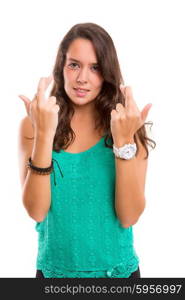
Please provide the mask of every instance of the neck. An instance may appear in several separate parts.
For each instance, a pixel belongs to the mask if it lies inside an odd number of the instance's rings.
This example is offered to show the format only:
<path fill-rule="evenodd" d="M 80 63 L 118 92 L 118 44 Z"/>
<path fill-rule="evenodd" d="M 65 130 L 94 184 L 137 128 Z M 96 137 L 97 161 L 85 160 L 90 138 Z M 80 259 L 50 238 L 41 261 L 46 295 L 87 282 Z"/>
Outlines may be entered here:
<path fill-rule="evenodd" d="M 71 120 L 71 126 L 76 135 L 96 136 L 94 135 L 102 136 L 102 130 L 98 129 L 99 130 L 95 129 L 95 118 L 97 117 L 97 113 L 96 112 L 91 110 L 91 112 L 87 110 L 83 109 L 77 109 L 79 110 L 75 110 L 75 112 Z"/>
<path fill-rule="evenodd" d="M 71 124 L 74 126 L 80 127 L 84 129 L 87 128 L 94 128 L 95 124 L 95 118 L 97 117 L 97 113 L 92 105 L 90 106 L 86 105 L 88 106 L 76 107 L 75 106 L 75 111 L 73 116 L 71 120 Z"/>

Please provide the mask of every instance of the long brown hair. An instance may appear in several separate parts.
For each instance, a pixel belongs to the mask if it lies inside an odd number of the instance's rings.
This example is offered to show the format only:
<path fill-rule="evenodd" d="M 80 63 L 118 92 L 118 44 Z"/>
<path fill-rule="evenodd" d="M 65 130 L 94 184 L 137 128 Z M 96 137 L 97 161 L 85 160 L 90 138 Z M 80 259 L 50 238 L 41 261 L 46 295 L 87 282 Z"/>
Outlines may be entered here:
<path fill-rule="evenodd" d="M 53 70 L 54 84 L 49 96 L 56 96 L 57 103 L 60 107 L 59 114 L 59 120 L 53 144 L 53 150 L 58 151 L 62 149 L 60 148 L 66 149 L 73 141 L 75 134 L 70 125 L 70 122 L 74 113 L 74 109 L 70 100 L 64 89 L 64 83 L 63 70 L 66 59 L 66 53 L 70 45 L 75 39 L 80 38 L 88 39 L 93 43 L 96 54 L 100 72 L 103 77 L 104 81 L 100 92 L 94 101 L 95 109 L 97 112 L 97 118 L 95 121 L 95 129 L 99 130 L 102 129 L 105 134 L 105 146 L 111 148 L 113 144 L 113 140 L 110 128 L 111 110 L 115 108 L 117 103 L 121 103 L 125 106 L 125 99 L 119 88 L 120 83 L 124 83 L 119 64 L 115 47 L 111 37 L 102 27 L 94 23 L 80 23 L 73 26 L 64 37 L 59 46 Z M 147 144 L 155 149 L 156 143 L 147 136 L 145 125 L 153 125 L 153 123 L 147 122 L 141 127 L 133 137 L 138 149 L 139 146 L 137 141 L 136 134 L 139 139 L 146 150 L 147 154 L 146 158 L 148 158 L 149 150 L 148 152 Z M 111 145 L 107 143 L 108 138 L 111 140 Z"/>

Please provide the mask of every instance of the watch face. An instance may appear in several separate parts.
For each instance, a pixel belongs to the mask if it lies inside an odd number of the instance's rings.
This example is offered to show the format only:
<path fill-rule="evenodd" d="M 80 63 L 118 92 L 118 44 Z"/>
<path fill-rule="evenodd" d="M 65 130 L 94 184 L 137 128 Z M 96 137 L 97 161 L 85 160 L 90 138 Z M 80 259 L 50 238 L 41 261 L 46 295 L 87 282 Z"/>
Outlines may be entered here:
<path fill-rule="evenodd" d="M 129 145 L 127 146 L 123 149 L 120 149 L 121 158 L 122 157 L 126 159 L 129 159 L 133 157 L 135 154 L 135 147 L 131 146 L 133 145 Z"/>
<path fill-rule="evenodd" d="M 132 151 L 131 152 L 128 148 L 126 151 L 122 150 L 124 151 L 120 151 L 122 152 L 120 153 L 122 157 L 127 158 L 125 159 L 130 159 L 128 158 L 132 157 L 133 154 Z"/>
<path fill-rule="evenodd" d="M 135 156 L 136 150 L 137 149 L 136 144 L 127 144 L 122 147 L 118 148 L 116 148 L 114 146 L 114 152 L 116 155 L 117 156 L 124 159 L 130 159 Z"/>

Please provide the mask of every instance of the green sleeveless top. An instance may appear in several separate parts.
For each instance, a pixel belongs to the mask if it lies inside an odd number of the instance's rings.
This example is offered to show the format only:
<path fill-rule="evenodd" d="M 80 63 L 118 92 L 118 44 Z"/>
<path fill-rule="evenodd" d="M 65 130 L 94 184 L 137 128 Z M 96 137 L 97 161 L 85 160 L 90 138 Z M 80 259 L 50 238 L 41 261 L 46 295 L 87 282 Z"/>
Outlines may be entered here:
<path fill-rule="evenodd" d="M 138 268 L 139 260 L 134 248 L 132 225 L 128 228 L 124 228 L 117 217 L 115 210 L 115 157 L 112 149 L 105 146 L 104 139 L 105 135 L 96 144 L 86 151 L 78 153 L 69 153 L 62 149 L 58 152 L 53 150 L 52 153 L 54 172 L 50 173 L 51 191 L 51 206 L 45 218 L 42 222 L 38 222 L 35 227 L 38 232 L 38 252 L 36 264 L 36 268 L 42 271 L 45 278 L 97 278 L 112 277 L 127 278 Z"/>

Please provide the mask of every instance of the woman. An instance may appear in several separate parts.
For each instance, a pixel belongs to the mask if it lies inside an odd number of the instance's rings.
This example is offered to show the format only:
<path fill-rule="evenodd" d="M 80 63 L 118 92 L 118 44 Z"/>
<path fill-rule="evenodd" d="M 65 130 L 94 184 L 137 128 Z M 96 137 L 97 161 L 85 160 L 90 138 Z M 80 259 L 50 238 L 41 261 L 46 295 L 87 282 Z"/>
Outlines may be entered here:
<path fill-rule="evenodd" d="M 21 180 L 23 187 L 23 203 L 30 216 L 37 222 L 36 227 L 39 239 L 36 277 L 58 278 L 67 277 L 97 277 L 101 278 L 108 277 L 140 277 L 139 260 L 134 248 L 132 226 L 137 222 L 145 207 L 145 200 L 144 191 L 148 157 L 147 141 L 155 142 L 148 138 L 146 134 L 145 123 L 151 104 L 146 105 L 143 110 L 139 111 L 133 98 L 131 88 L 124 85 L 115 48 L 112 40 L 108 33 L 99 25 L 92 23 L 84 23 L 73 26 L 65 36 L 59 46 L 53 73 L 50 77 L 40 79 L 36 95 L 32 101 L 22 95 L 18 96 L 24 101 L 28 116 L 21 121 L 20 132 L 21 170 Z M 46 100 L 45 91 L 54 79 L 50 96 Z M 27 161 L 27 170 L 24 169 Z"/>

